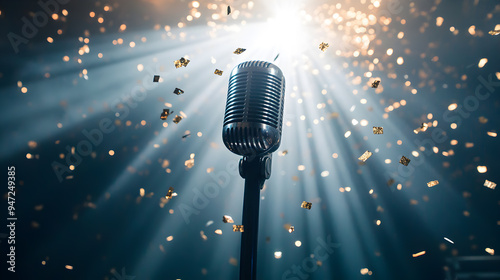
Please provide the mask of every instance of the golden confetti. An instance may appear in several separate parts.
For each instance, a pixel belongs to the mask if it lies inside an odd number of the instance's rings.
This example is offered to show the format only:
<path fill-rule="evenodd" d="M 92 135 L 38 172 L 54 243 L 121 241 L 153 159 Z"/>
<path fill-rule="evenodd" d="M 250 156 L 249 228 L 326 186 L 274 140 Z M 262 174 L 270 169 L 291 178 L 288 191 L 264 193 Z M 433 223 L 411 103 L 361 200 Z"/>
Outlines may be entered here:
<path fill-rule="evenodd" d="M 166 196 L 165 195 L 166 199 L 172 199 L 172 197 L 174 189 L 173 187 L 169 187 L 169 189 Z"/>
<path fill-rule="evenodd" d="M 221 76 L 222 76 L 223 72 L 222 70 L 216 69 L 214 72 L 214 74 Z"/>
<path fill-rule="evenodd" d="M 140 188 L 140 196 L 143 197 L 145 193 L 145 192 L 144 188 Z"/>
<path fill-rule="evenodd" d="M 282 256 L 282 252 L 280 251 L 276 251 L 275 253 L 274 251 L 274 256 L 276 259 L 280 259 Z"/>
<path fill-rule="evenodd" d="M 174 119 L 173 120 L 174 123 L 177 124 L 182 120 L 182 116 L 176 115 Z"/>
<path fill-rule="evenodd" d="M 322 42 L 319 46 L 319 49 L 324 52 L 329 46 L 329 44 L 327 43 Z"/>
<path fill-rule="evenodd" d="M 358 160 L 362 161 L 363 162 L 364 162 L 369 158 L 372 156 L 372 152 L 368 151 L 365 151 L 363 155 L 358 158 Z"/>
<path fill-rule="evenodd" d="M 301 208 L 304 208 L 310 210 L 312 206 L 312 203 L 310 202 L 303 201 L 301 205 Z"/>
<path fill-rule="evenodd" d="M 485 251 L 491 255 L 494 255 L 494 249 L 488 248 L 486 248 Z"/>
<path fill-rule="evenodd" d="M 233 232 L 244 232 L 244 226 L 242 225 L 233 225 Z"/>
<path fill-rule="evenodd" d="M 215 232 L 216 234 L 221 235 L 222 235 L 222 230 L 220 229 L 216 229 Z"/>
<path fill-rule="evenodd" d="M 373 134 L 383 134 L 383 127 L 375 127 L 374 125 L 373 130 Z"/>
<path fill-rule="evenodd" d="M 233 53 L 238 55 L 244 52 L 245 51 L 247 50 L 242 48 L 237 48 Z"/>
<path fill-rule="evenodd" d="M 427 252 L 426 251 L 423 251 L 416 253 L 411 256 L 415 257 L 418 257 L 423 255 Z"/>
<path fill-rule="evenodd" d="M 163 109 L 163 113 L 162 111 L 160 118 L 163 120 L 167 120 L 167 118 L 170 114 L 174 113 L 172 112 L 174 111 L 170 112 L 170 109 Z"/>
<path fill-rule="evenodd" d="M 190 61 L 190 60 L 183 58 L 180 59 L 175 61 L 174 60 L 174 64 L 176 68 L 178 68 L 183 67 L 181 66 L 187 67 L 187 66 Z"/>
<path fill-rule="evenodd" d="M 184 90 L 177 88 L 176 87 L 173 93 L 177 95 L 183 94 L 184 92 Z"/>
<path fill-rule="evenodd" d="M 288 154 L 288 150 L 284 150 L 280 152 L 279 155 L 280 156 L 286 156 L 284 155 Z"/>
<path fill-rule="evenodd" d="M 222 221 L 225 223 L 234 223 L 234 221 L 232 217 L 228 215 L 224 215 Z"/>
<path fill-rule="evenodd" d="M 69 270 L 73 270 L 73 266 L 69 265 L 66 265 L 65 268 Z"/>
<path fill-rule="evenodd" d="M 491 181 L 487 180 L 486 181 L 485 179 L 484 186 L 489 188 L 491 189 L 495 189 L 497 184 Z"/>
<path fill-rule="evenodd" d="M 428 126 L 426 123 L 422 123 L 420 127 L 414 130 L 414 133 L 417 134 L 420 132 L 425 132 L 427 130 Z"/>
<path fill-rule="evenodd" d="M 288 230 L 289 234 L 290 233 L 294 232 L 294 226 L 290 226 Z"/>
<path fill-rule="evenodd" d="M 497 133 L 495 132 L 491 132 L 489 131 L 487 132 L 488 136 L 495 137 L 497 137 Z"/>
<path fill-rule="evenodd" d="M 500 30 L 493 30 L 489 31 L 490 36 L 491 35 L 495 35 L 493 36 L 500 34 Z"/>
<path fill-rule="evenodd" d="M 438 180 L 433 180 L 435 181 L 431 181 L 427 183 L 428 188 L 429 187 L 432 187 L 438 185 L 439 184 Z"/>
<path fill-rule="evenodd" d="M 408 166 L 408 164 L 409 164 L 411 160 L 407 158 L 404 156 L 403 155 L 399 162 L 400 163 L 404 165 L 404 166 Z"/>
<path fill-rule="evenodd" d="M 379 85 L 381 81 L 379 80 L 375 80 L 371 85 L 372 88 L 378 88 Z"/>

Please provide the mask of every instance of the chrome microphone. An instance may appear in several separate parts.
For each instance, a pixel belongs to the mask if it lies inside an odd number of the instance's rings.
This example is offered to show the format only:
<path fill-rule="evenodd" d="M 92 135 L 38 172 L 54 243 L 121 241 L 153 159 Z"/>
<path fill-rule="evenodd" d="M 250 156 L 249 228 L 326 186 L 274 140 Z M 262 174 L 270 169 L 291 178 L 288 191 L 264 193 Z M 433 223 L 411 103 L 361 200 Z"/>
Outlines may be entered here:
<path fill-rule="evenodd" d="M 284 105 L 285 85 L 285 79 L 281 70 L 275 65 L 271 63 L 262 61 L 249 61 L 240 64 L 233 69 L 230 76 L 226 106 L 223 127 L 223 141 L 225 145 L 231 152 L 243 156 L 256 156 L 269 154 L 275 151 L 279 148 L 281 140 Z"/>

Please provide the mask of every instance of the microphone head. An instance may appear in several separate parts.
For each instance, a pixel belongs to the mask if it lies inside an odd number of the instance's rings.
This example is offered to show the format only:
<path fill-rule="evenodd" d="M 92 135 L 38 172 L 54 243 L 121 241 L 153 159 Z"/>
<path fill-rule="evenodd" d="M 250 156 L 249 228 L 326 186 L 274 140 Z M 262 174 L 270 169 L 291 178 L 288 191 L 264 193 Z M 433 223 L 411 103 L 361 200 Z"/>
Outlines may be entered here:
<path fill-rule="evenodd" d="M 281 70 L 275 65 L 271 63 L 262 61 L 249 61 L 240 64 L 233 69 L 230 76 L 226 106 L 223 127 L 223 141 L 225 145 L 231 152 L 243 156 L 257 156 L 271 153 L 279 149 L 281 137 L 284 105 L 285 79 Z"/>

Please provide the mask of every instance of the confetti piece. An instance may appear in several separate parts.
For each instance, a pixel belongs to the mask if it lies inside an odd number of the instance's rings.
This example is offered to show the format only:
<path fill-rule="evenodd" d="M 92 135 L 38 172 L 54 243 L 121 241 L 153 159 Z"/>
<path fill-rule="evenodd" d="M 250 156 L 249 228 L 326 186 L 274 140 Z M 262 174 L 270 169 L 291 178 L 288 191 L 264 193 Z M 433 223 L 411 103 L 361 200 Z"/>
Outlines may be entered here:
<path fill-rule="evenodd" d="M 491 255 L 494 255 L 494 249 L 488 248 L 486 248 L 485 251 Z"/>
<path fill-rule="evenodd" d="M 414 130 L 414 133 L 417 134 L 420 132 L 425 132 L 427 130 L 428 126 L 426 123 L 422 123 L 420 127 Z"/>
<path fill-rule="evenodd" d="M 231 8 L 229 5 L 227 8 L 227 14 L 228 16 L 231 12 Z"/>
<path fill-rule="evenodd" d="M 170 114 L 174 113 L 172 112 L 174 111 L 170 112 L 170 109 L 163 109 L 163 111 L 160 117 L 163 120 L 167 120 L 167 118 Z"/>
<path fill-rule="evenodd" d="M 444 240 L 448 241 L 449 243 L 454 244 L 454 242 L 448 238 L 446 237 L 444 237 Z"/>
<path fill-rule="evenodd" d="M 230 258 L 229 263 L 234 266 L 237 266 L 238 264 L 238 263 L 237 259 L 234 258 Z"/>
<path fill-rule="evenodd" d="M 310 210 L 312 206 L 312 203 L 310 202 L 303 201 L 301 205 L 301 208 L 304 208 Z"/>
<path fill-rule="evenodd" d="M 363 155 L 358 158 L 358 160 L 362 161 L 363 162 L 364 162 L 369 158 L 372 156 L 372 152 L 368 151 L 365 151 Z"/>
<path fill-rule="evenodd" d="M 187 67 L 187 66 L 190 61 L 190 60 L 183 58 L 180 59 L 175 61 L 174 60 L 174 64 L 176 68 L 178 68 L 183 67 L 181 66 Z"/>
<path fill-rule="evenodd" d="M 216 231 L 215 229 L 215 233 L 219 235 L 222 235 L 222 230 L 221 229 L 217 229 Z"/>
<path fill-rule="evenodd" d="M 227 215 L 224 215 L 222 221 L 225 223 L 234 223 L 234 221 L 231 216 Z"/>
<path fill-rule="evenodd" d="M 169 187 L 169 189 L 166 196 L 166 199 L 171 199 L 173 194 L 174 189 L 173 187 Z"/>
<path fill-rule="evenodd" d="M 282 252 L 280 251 L 276 251 L 275 253 L 274 251 L 274 256 L 276 259 L 280 259 L 282 256 Z"/>
<path fill-rule="evenodd" d="M 495 137 L 497 137 L 497 133 L 495 132 L 491 132 L 489 131 L 487 132 L 488 136 Z"/>
<path fill-rule="evenodd" d="M 174 119 L 173 120 L 174 123 L 177 124 L 182 120 L 182 116 L 176 115 Z"/>
<path fill-rule="evenodd" d="M 381 81 L 380 80 L 376 80 L 372 83 L 371 87 L 372 85 L 372 88 L 378 88 L 379 85 Z"/>
<path fill-rule="evenodd" d="M 327 43 L 322 42 L 319 46 L 319 49 L 324 52 L 329 46 L 329 44 Z"/>
<path fill-rule="evenodd" d="M 500 30 L 493 30 L 488 32 L 490 33 L 488 34 L 492 35 L 496 36 L 496 35 L 500 34 Z"/>
<path fill-rule="evenodd" d="M 69 270 L 73 270 L 73 266 L 69 265 L 66 265 L 65 268 Z"/>
<path fill-rule="evenodd" d="M 289 234 L 290 233 L 294 232 L 294 226 L 290 226 L 288 230 Z"/>
<path fill-rule="evenodd" d="M 233 225 L 233 232 L 244 232 L 244 226 L 242 225 Z"/>
<path fill-rule="evenodd" d="M 153 82 L 159 82 L 159 80 L 160 76 L 158 75 L 154 75 Z"/>
<path fill-rule="evenodd" d="M 414 257 L 418 257 L 423 255 L 427 252 L 426 251 L 422 251 L 420 252 L 419 252 L 415 254 L 411 255 Z"/>
<path fill-rule="evenodd" d="M 428 181 L 427 185 L 429 188 L 435 186 L 439 184 L 438 180 L 434 180 L 429 182 Z"/>
<path fill-rule="evenodd" d="M 247 50 L 242 48 L 237 48 L 233 53 L 238 55 L 244 52 L 245 51 Z"/>
<path fill-rule="evenodd" d="M 190 136 L 192 134 L 186 134 L 181 137 L 184 139 Z"/>
<path fill-rule="evenodd" d="M 409 164 L 411 160 L 407 158 L 404 156 L 403 155 L 399 162 L 400 163 L 404 165 L 404 166 L 408 166 L 408 164 Z"/>
<path fill-rule="evenodd" d="M 282 156 L 286 156 L 284 155 L 288 154 L 288 150 L 284 150 L 280 152 L 279 155 Z"/>
<path fill-rule="evenodd" d="M 207 227 L 213 224 L 215 222 L 211 220 L 206 223 L 206 227 Z"/>
<path fill-rule="evenodd" d="M 487 180 L 486 181 L 485 179 L 484 186 L 489 188 L 491 189 L 495 189 L 497 184 L 491 181 Z"/>
<path fill-rule="evenodd" d="M 203 240 L 205 241 L 209 238 L 204 234 L 204 231 L 200 231 L 200 235 Z"/>
<path fill-rule="evenodd" d="M 375 127 L 374 125 L 373 130 L 373 134 L 383 134 L 383 127 Z"/>
<path fill-rule="evenodd" d="M 184 90 L 177 88 L 176 87 L 173 93 L 177 95 L 183 94 L 184 92 Z"/>
<path fill-rule="evenodd" d="M 278 53 L 274 59 L 273 62 L 276 61 L 280 54 Z"/>
<path fill-rule="evenodd" d="M 216 69 L 214 72 L 214 74 L 221 76 L 222 76 L 223 72 L 222 70 Z"/>

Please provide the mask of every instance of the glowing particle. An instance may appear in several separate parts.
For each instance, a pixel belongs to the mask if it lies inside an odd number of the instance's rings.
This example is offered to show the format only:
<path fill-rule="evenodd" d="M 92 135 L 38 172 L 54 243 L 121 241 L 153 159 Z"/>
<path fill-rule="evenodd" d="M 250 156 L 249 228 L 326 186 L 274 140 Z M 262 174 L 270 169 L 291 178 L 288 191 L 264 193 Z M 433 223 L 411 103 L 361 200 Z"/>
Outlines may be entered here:
<path fill-rule="evenodd" d="M 444 237 L 444 240 L 448 241 L 449 243 L 454 244 L 454 242 L 448 238 L 446 237 Z"/>
<path fill-rule="evenodd" d="M 302 208 L 310 210 L 312 206 L 312 203 L 310 202 L 303 201 L 301 205 L 301 209 Z"/>
<path fill-rule="evenodd" d="M 367 162 L 365 161 L 372 156 L 372 152 L 368 151 L 366 151 L 357 159 L 363 162 Z"/>
<path fill-rule="evenodd" d="M 480 68 L 481 68 L 485 66 L 485 65 L 488 61 L 488 60 L 487 58 L 483 58 L 479 61 L 478 66 Z"/>
<path fill-rule="evenodd" d="M 282 256 L 282 252 L 280 251 L 276 251 L 275 253 L 274 251 L 274 256 L 276 259 L 280 259 Z"/>
<path fill-rule="evenodd" d="M 233 232 L 244 232 L 244 226 L 242 225 L 233 225 Z"/>
<path fill-rule="evenodd" d="M 429 188 L 435 186 L 439 184 L 439 181 L 437 180 L 433 180 L 435 181 L 431 181 L 427 183 L 427 185 Z"/>
<path fill-rule="evenodd" d="M 485 166 L 477 166 L 477 169 L 479 173 L 483 173 L 487 172 L 487 167 Z"/>
<path fill-rule="evenodd" d="M 497 184 L 491 181 L 487 180 L 486 181 L 485 179 L 484 186 L 489 188 L 491 189 L 495 189 Z"/>
<path fill-rule="evenodd" d="M 232 217 L 228 215 L 224 215 L 222 221 L 225 223 L 234 223 L 234 221 Z"/>
<path fill-rule="evenodd" d="M 424 255 L 426 252 L 427 251 L 423 251 L 416 253 L 412 255 L 414 258 L 417 257 Z"/>

